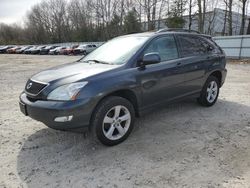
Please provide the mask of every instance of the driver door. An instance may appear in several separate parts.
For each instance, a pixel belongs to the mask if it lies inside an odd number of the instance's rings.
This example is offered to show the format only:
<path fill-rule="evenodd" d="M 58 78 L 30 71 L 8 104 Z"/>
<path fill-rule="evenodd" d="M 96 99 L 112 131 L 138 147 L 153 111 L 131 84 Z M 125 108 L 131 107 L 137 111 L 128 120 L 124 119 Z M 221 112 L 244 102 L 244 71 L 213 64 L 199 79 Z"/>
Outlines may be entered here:
<path fill-rule="evenodd" d="M 185 80 L 184 75 L 180 72 L 178 67 L 181 65 L 178 52 L 176 43 L 173 35 L 165 35 L 167 36 L 162 36 L 155 39 L 147 46 L 143 54 L 144 55 L 148 53 L 159 53 L 161 59 L 161 63 L 148 65 L 143 70 L 139 70 L 138 78 L 137 78 L 141 86 L 143 101 L 144 108 L 145 108 L 165 102 L 170 101 L 183 95 L 184 93 L 182 89 L 184 85 Z"/>

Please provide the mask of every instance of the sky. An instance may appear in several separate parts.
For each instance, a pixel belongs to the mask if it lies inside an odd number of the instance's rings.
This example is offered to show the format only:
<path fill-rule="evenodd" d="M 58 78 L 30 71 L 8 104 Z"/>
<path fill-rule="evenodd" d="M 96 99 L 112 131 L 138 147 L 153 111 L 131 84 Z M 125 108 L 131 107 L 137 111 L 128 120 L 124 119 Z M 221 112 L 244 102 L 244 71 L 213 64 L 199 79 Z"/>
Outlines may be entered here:
<path fill-rule="evenodd" d="M 39 2 L 43 1 L 41 0 L 0 0 L 0 22 L 6 23 L 8 24 L 15 23 L 22 24 L 23 21 L 27 11 L 31 9 L 31 7 Z"/>

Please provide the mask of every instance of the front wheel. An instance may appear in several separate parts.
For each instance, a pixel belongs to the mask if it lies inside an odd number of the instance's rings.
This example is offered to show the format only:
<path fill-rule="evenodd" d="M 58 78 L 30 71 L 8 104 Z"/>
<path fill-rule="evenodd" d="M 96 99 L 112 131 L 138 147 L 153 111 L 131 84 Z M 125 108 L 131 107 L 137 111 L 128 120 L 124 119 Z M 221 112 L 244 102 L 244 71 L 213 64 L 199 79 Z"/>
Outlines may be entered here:
<path fill-rule="evenodd" d="M 213 76 L 209 76 L 205 84 L 204 85 L 199 98 L 198 97 L 198 102 L 203 106 L 209 106 L 207 107 L 214 105 L 216 103 L 219 93 L 219 82 L 217 78 Z"/>
<path fill-rule="evenodd" d="M 131 132 L 132 131 L 135 117 L 135 113 L 133 105 L 127 100 L 125 98 L 114 96 L 105 99 L 98 105 L 96 110 L 93 115 L 92 120 L 91 126 L 91 130 L 95 138 L 97 138 L 102 144 L 110 146 L 116 145 L 122 142 L 128 137 Z"/>

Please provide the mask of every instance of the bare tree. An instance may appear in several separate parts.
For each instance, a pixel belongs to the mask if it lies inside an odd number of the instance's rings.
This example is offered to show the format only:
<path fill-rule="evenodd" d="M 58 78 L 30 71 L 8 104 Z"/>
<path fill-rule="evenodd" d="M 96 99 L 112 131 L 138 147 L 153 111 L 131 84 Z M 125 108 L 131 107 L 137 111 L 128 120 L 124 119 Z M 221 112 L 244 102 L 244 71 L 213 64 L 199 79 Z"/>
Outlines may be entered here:
<path fill-rule="evenodd" d="M 148 25 L 147 29 L 150 30 L 154 30 L 156 25 L 156 21 L 157 9 L 158 5 L 163 1 L 161 0 L 137 0 L 137 3 L 139 3 L 139 7 L 143 9 L 145 17 L 146 17 L 146 22 L 147 20 Z M 162 8 L 161 11 L 162 13 Z"/>
<path fill-rule="evenodd" d="M 247 0 L 240 0 L 240 1 L 242 4 L 242 13 L 241 24 L 240 35 L 243 35 L 244 33 L 245 26 L 246 16 L 246 6 Z"/>
<path fill-rule="evenodd" d="M 43 43 L 50 42 L 60 42 L 67 41 L 68 39 L 68 22 L 66 10 L 66 6 L 67 4 L 65 0 L 47 0 L 33 7 L 28 15 L 28 19 L 27 24 L 29 28 L 29 29 L 33 31 L 33 37 L 35 41 L 40 43 L 43 42 Z"/>
<path fill-rule="evenodd" d="M 0 43 L 3 44 L 21 44 L 25 43 L 26 38 L 25 34 L 25 30 L 16 24 L 9 25 L 5 24 L 0 24 Z"/>
<path fill-rule="evenodd" d="M 207 16 L 207 20 L 208 24 L 207 29 L 204 29 L 206 33 L 212 35 L 214 27 L 214 21 L 217 15 L 217 9 L 216 9 L 218 6 L 219 0 L 213 0 L 215 1 L 210 1 L 208 4 L 209 9 L 214 11 L 209 12 L 209 14 Z"/>
<path fill-rule="evenodd" d="M 232 13 L 233 1 L 234 0 L 228 0 L 228 30 L 230 37 L 232 35 L 233 31 L 232 23 L 233 23 Z"/>
<path fill-rule="evenodd" d="M 228 29 L 230 36 L 232 33 L 232 11 L 234 7 L 234 0 L 146 0 L 45 0 L 34 6 L 27 15 L 27 19 L 24 28 L 9 26 L 13 28 L 10 33 L 14 33 L 15 29 L 20 29 L 19 35 L 22 36 L 18 41 L 26 40 L 32 43 L 46 43 L 72 41 L 100 41 L 107 40 L 113 37 L 124 34 L 133 30 L 131 29 L 125 29 L 125 25 L 128 27 L 136 27 L 138 32 L 144 23 L 146 30 L 153 30 L 161 28 L 162 18 L 166 18 L 168 25 L 180 27 L 183 27 L 186 21 L 183 14 L 188 14 L 188 28 L 191 29 L 194 16 L 198 16 L 198 30 L 203 33 L 207 33 L 212 34 L 214 30 L 214 21 L 216 16 L 216 11 L 208 12 L 217 7 L 218 2 L 224 2 L 226 8 L 222 33 L 224 35 Z M 242 8 L 247 6 L 247 0 L 241 0 L 242 4 Z M 246 21 L 243 16 L 241 29 Z M 4 36 L 9 28 L 4 27 Z M 129 24 L 129 20 L 133 20 L 133 24 Z M 3 33 L 0 41 L 3 41 Z M 8 40 L 13 41 L 9 36 Z M 195 6 L 197 6 L 197 15 L 196 10 Z"/>
<path fill-rule="evenodd" d="M 228 13 L 227 7 L 228 7 L 226 4 L 226 8 L 224 12 L 225 12 L 224 17 L 224 21 L 223 25 L 222 34 L 224 36 L 226 31 L 227 19 L 228 21 L 227 17 Z"/>
<path fill-rule="evenodd" d="M 225 9 L 224 22 L 222 31 L 222 35 L 225 35 L 226 31 L 226 28 L 227 24 L 225 23 L 228 23 L 228 35 L 230 35 L 231 36 L 233 32 L 233 25 L 232 27 L 233 23 L 232 13 L 233 5 L 233 0 L 223 0 L 223 1 L 225 5 Z"/>
<path fill-rule="evenodd" d="M 193 0 L 189 0 L 188 5 L 188 13 L 189 23 L 188 28 L 190 31 L 192 26 L 193 14 L 192 16 L 193 12 L 193 8 L 195 5 L 194 1 Z"/>
<path fill-rule="evenodd" d="M 202 32 L 203 34 L 203 22 L 204 24 L 203 19 L 202 13 L 203 15 L 202 8 L 202 0 L 197 0 L 198 10 L 198 28 L 199 32 Z"/>
<path fill-rule="evenodd" d="M 205 24 L 206 10 L 206 6 L 207 2 L 206 1 L 208 0 L 203 0 L 203 9 L 202 13 L 203 11 L 202 22 L 202 32 L 206 31 L 205 30 L 205 29 L 204 26 L 205 28 Z"/>

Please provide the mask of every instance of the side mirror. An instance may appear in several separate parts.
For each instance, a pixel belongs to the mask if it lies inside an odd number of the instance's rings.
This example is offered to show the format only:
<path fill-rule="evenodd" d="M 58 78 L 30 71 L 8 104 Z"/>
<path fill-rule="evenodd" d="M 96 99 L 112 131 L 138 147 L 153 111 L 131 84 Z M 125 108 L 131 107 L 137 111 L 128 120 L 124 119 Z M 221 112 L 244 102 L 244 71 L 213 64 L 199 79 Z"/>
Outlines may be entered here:
<path fill-rule="evenodd" d="M 143 66 L 152 64 L 156 64 L 161 62 L 161 57 L 160 59 L 159 53 L 147 53 L 149 54 L 145 54 L 143 57 L 142 61 L 140 65 Z"/>

